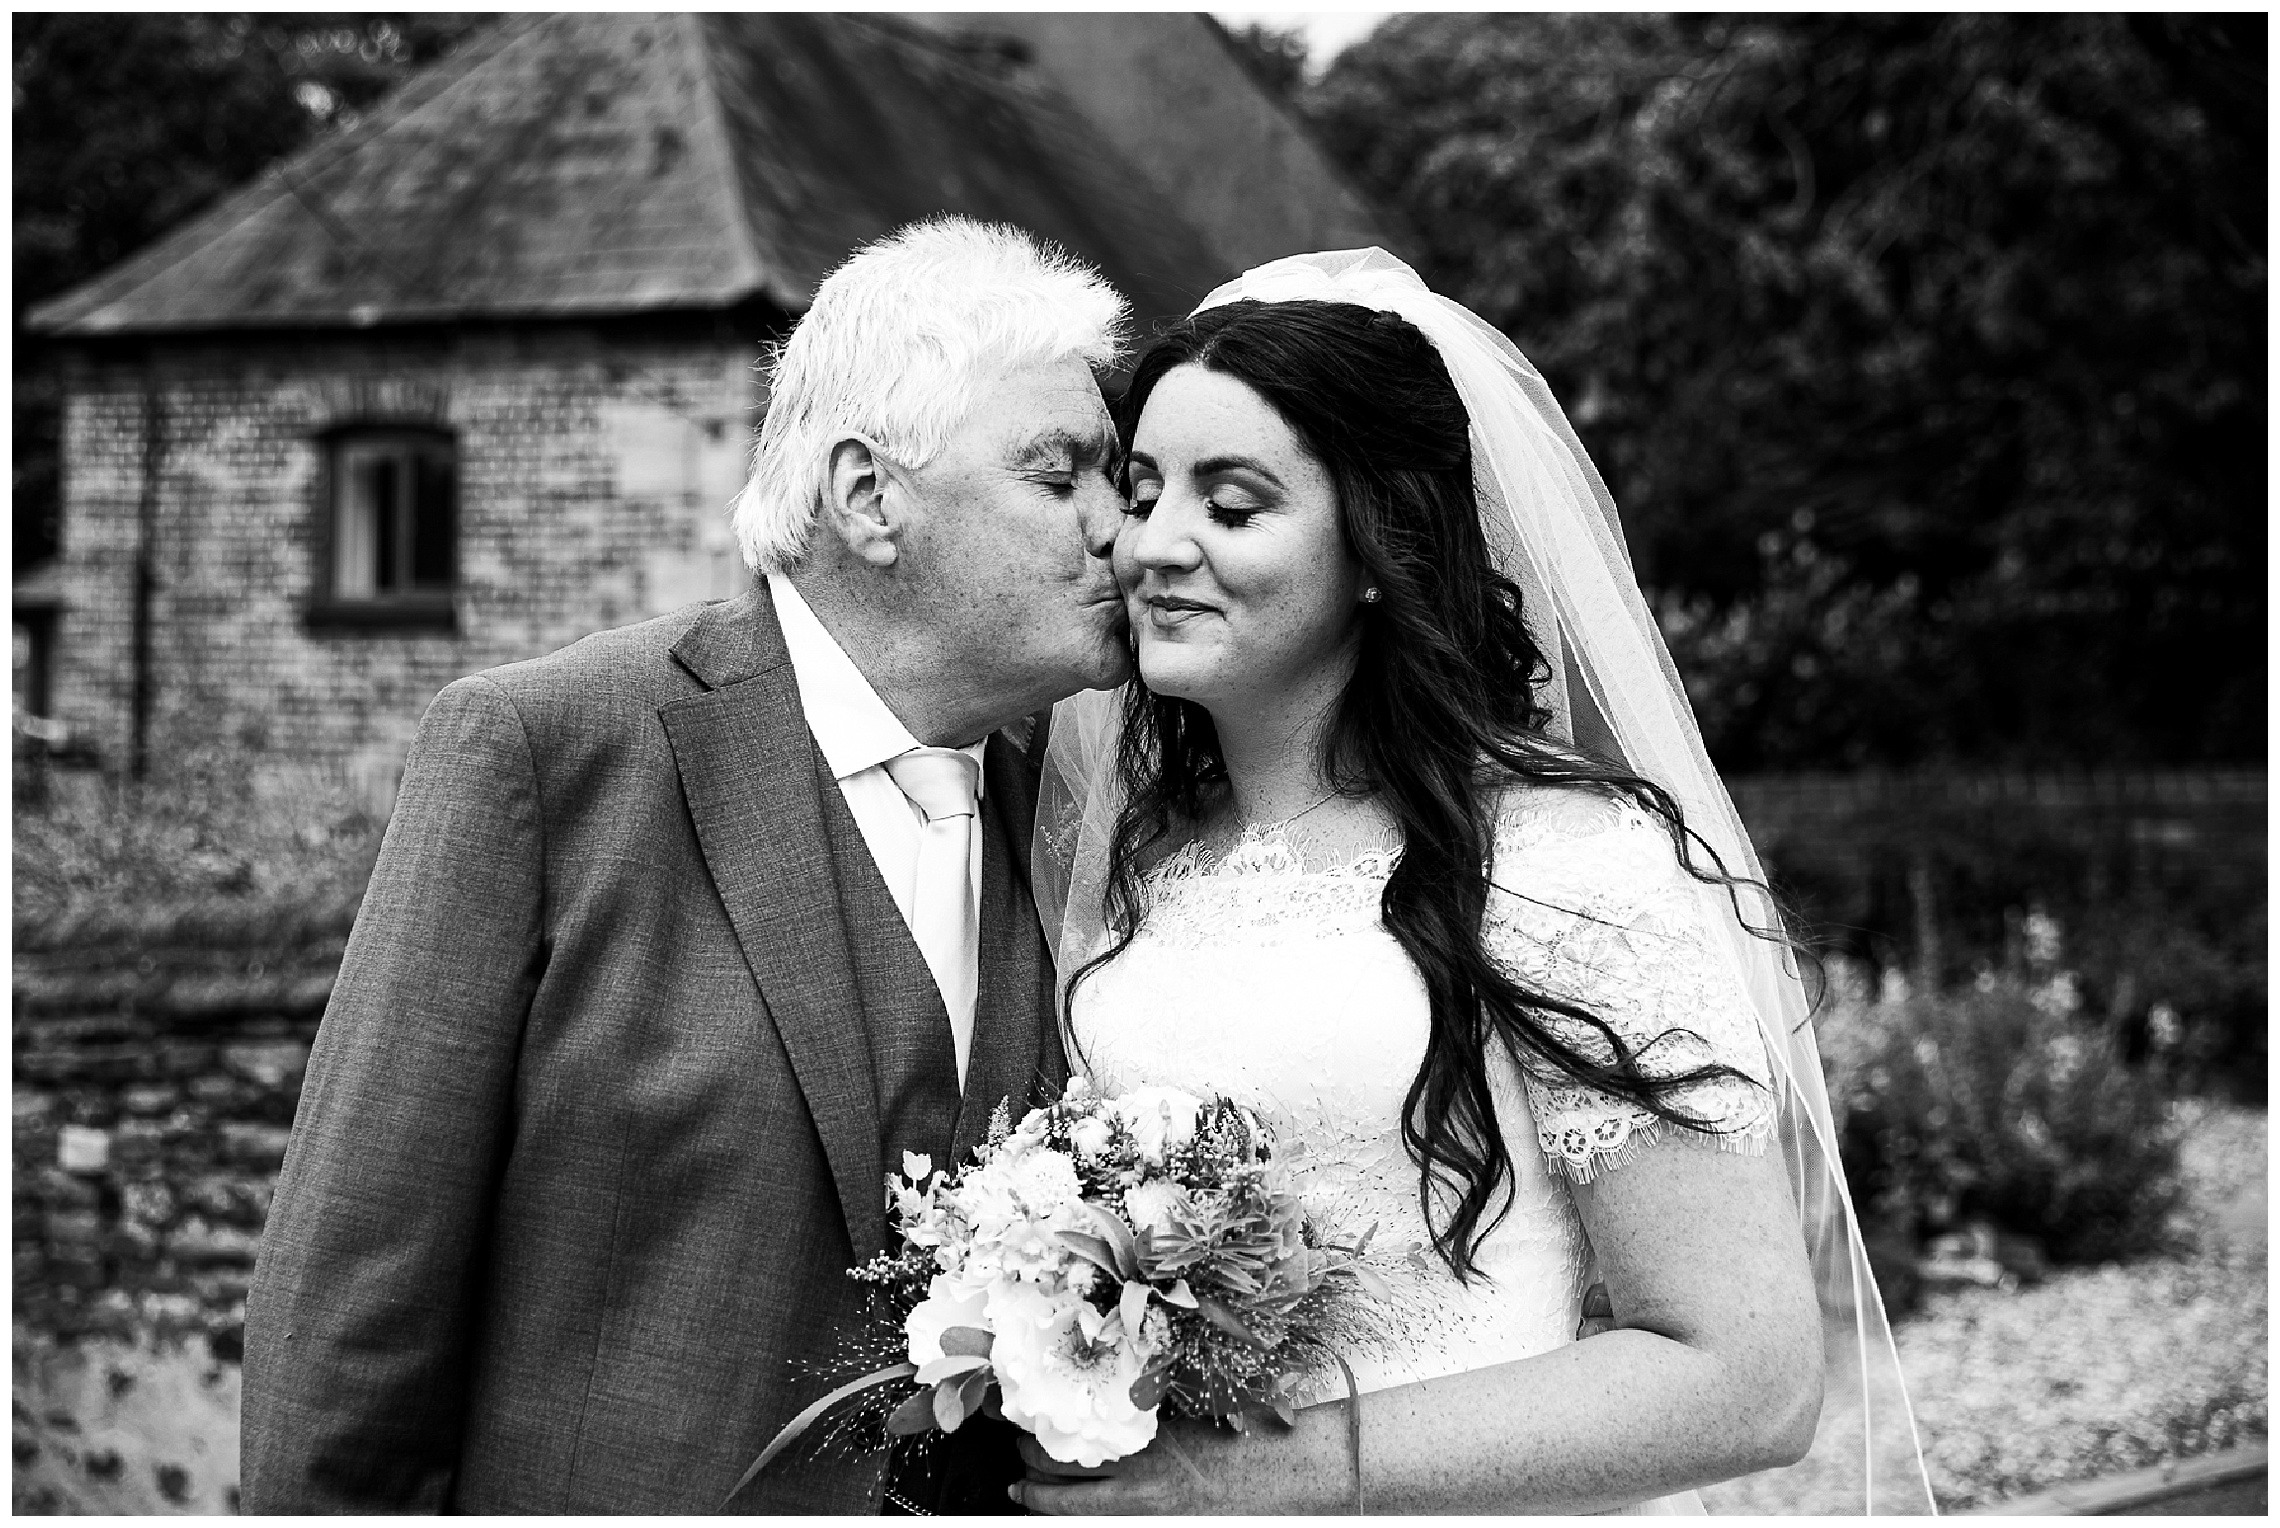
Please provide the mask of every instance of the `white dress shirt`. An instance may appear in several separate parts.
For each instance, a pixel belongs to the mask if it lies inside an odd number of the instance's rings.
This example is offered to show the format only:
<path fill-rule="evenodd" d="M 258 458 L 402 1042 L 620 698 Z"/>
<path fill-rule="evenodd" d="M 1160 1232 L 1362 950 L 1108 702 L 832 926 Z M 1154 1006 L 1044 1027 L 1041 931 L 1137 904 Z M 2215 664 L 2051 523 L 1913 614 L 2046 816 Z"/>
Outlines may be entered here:
<path fill-rule="evenodd" d="M 907 927 L 911 927 L 924 817 L 883 767 L 888 760 L 921 745 L 894 715 L 787 578 L 770 573 L 767 582 L 792 663 L 806 721 Z M 949 1014 L 961 1091 L 970 1055 L 974 1013 L 971 1004 Z M 980 908 L 982 835 L 978 818 L 969 855 L 973 907 Z M 976 761 L 978 803 L 984 740 L 962 750 Z M 971 964 L 978 961 L 978 929 L 970 932 L 963 958 Z"/>

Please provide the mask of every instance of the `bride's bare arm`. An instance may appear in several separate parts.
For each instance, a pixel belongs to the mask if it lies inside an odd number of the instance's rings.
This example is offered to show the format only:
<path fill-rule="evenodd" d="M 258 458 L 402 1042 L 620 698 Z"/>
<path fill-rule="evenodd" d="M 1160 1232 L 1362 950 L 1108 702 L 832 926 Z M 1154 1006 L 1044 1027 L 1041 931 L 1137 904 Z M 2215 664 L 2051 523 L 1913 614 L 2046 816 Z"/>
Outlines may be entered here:
<path fill-rule="evenodd" d="M 1361 1482 L 1368 1512 L 1589 1513 L 1796 1461 L 1810 1444 L 1822 1402 L 1821 1327 L 1798 1225 L 1779 1157 L 1708 1151 L 1666 1141 L 1574 1191 L 1614 1305 L 1616 1329 L 1540 1356 L 1363 1396 Z M 1034 1511 L 1053 1513 L 1340 1513 L 1354 1509 L 1354 1477 L 1345 1401 L 1310 1408 L 1288 1432 L 1269 1426 L 1241 1436 L 1200 1424 L 1167 1424 L 1157 1443 L 1100 1478 L 1025 1484 L 1021 1500 Z M 1031 1465 L 1060 1469 L 1030 1448 Z"/>

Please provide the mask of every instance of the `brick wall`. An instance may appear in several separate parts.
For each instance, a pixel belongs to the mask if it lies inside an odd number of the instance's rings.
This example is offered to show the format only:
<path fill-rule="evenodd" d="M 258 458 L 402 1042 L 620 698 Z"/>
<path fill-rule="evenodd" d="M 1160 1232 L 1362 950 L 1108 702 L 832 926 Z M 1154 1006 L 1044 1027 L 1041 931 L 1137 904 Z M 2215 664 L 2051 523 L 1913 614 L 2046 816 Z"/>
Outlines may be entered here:
<path fill-rule="evenodd" d="M 112 765 L 126 759 L 132 722 L 134 561 L 146 517 L 157 584 L 152 605 L 149 750 L 155 768 L 176 750 L 209 747 L 298 761 L 319 760 L 391 780 L 412 726 L 432 694 L 455 677 L 743 586 L 724 511 L 740 482 L 755 396 L 753 345 L 717 329 L 648 336 L 567 326 L 161 343 L 146 357 L 87 355 L 72 366 L 64 422 L 63 596 L 53 710 Z M 459 629 L 456 634 L 307 631 L 301 617 L 316 590 L 325 478 L 322 431 L 359 422 L 439 425 L 457 436 L 461 481 Z"/>

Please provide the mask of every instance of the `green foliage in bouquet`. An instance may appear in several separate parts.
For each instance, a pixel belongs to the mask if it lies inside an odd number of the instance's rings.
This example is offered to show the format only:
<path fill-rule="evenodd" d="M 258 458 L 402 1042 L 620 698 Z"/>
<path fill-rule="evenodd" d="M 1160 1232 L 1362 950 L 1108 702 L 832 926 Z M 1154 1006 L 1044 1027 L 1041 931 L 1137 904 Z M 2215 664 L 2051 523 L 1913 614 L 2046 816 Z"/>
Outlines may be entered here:
<path fill-rule="evenodd" d="M 1840 980 L 1818 1026 L 1849 1179 L 1866 1218 L 1930 1233 L 1981 1216 L 2005 1230 L 2032 1237 L 2058 1262 L 2088 1264 L 2160 1251 L 2180 1193 L 2178 1115 L 2156 1076 L 2123 1060 L 2111 1029 L 2082 1013 L 2071 971 L 2034 975 L 1989 971 L 1970 984 L 1944 993 L 1896 995 L 1879 1002 Z"/>
<path fill-rule="evenodd" d="M 1167 1404 L 1175 1415 L 1213 1418 L 1241 1431 L 1250 1415 L 1270 1412 L 1288 1425 L 1302 1380 L 1336 1366 L 1331 1340 L 1360 1319 L 1349 1295 L 1355 1288 L 1380 1293 L 1376 1279 L 1359 1261 L 1370 1237 L 1331 1243 L 1311 1221 L 1283 1166 L 1273 1162 L 1256 1120 L 1225 1099 L 1206 1103 L 1189 1144 L 1165 1152 L 1161 1179 L 1132 1181 L 1139 1157 L 1129 1129 L 1112 1123 L 1110 1145 L 1079 1178 L 1094 1177 L 1100 1200 L 1124 1203 L 1138 1230 L 1114 1214 L 1098 1215 L 1102 1238 L 1064 1232 L 1066 1243 L 1126 1288 L 1139 1284 L 1172 1288 L 1165 1346 L 1134 1386 L 1132 1399 L 1141 1407 Z M 1094 1286 L 1096 1303 L 1119 1287 L 1105 1279 Z"/>

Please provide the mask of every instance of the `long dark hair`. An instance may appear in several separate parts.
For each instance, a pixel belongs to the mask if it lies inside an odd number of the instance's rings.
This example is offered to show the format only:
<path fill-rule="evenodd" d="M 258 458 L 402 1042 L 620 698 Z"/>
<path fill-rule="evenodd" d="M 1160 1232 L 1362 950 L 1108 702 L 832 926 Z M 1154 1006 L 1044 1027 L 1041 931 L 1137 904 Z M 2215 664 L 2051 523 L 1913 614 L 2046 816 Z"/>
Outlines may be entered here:
<path fill-rule="evenodd" d="M 1326 729 L 1324 775 L 1344 795 L 1375 793 L 1397 822 L 1404 849 L 1382 895 L 1382 921 L 1416 966 L 1430 995 L 1430 1031 L 1425 1056 L 1404 1102 L 1402 1137 L 1421 1170 L 1420 1195 L 1437 1250 L 1459 1279 L 1470 1275 L 1477 1246 L 1510 1207 L 1512 1163 L 1499 1128 L 1487 1069 L 1490 1044 L 1690 1129 L 1715 1128 L 1670 1101 L 1685 1086 L 1744 1073 L 1715 1062 L 1657 1078 L 1640 1063 L 1667 1035 L 1634 1047 L 1587 1007 L 1515 983 L 1491 961 L 1481 942 L 1498 793 L 1513 782 L 1602 791 L 1631 801 L 1667 826 L 1682 864 L 1702 881 L 1738 886 L 1660 786 L 1551 741 L 1535 694 L 1550 668 L 1523 623 L 1519 588 L 1494 567 L 1476 507 L 1466 411 L 1435 348 L 1408 321 L 1353 304 L 1232 302 L 1171 326 L 1140 360 L 1115 412 L 1127 446 L 1153 389 L 1172 368 L 1196 364 L 1243 382 L 1274 407 L 1333 478 L 1345 540 L 1382 599 L 1362 606 L 1358 663 Z M 1226 769 L 1210 714 L 1193 702 L 1155 694 L 1137 680 L 1127 687 L 1118 768 L 1127 801 L 1110 837 L 1106 912 L 1112 944 L 1077 972 L 1070 989 L 1128 946 L 1143 916 L 1142 861 L 1179 821 L 1196 824 L 1225 791 Z M 1553 1015 L 1589 1026 L 1613 1053 L 1606 1063 L 1566 1041 L 1544 1020 Z M 1454 1204 L 1440 1214 L 1436 1184 Z"/>

